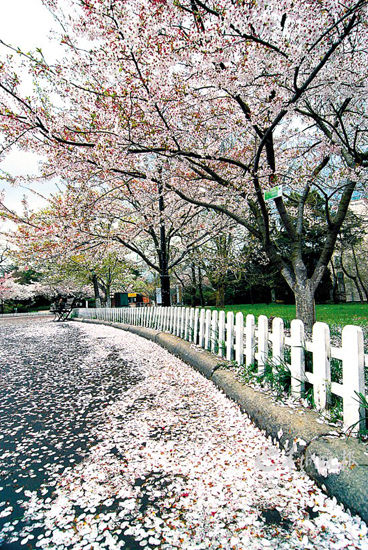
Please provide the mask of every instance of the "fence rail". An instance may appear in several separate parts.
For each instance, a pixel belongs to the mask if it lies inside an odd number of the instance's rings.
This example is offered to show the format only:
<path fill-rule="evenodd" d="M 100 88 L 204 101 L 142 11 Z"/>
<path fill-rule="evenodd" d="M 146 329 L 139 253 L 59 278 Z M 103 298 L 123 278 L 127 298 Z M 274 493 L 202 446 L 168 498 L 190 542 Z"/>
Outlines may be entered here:
<path fill-rule="evenodd" d="M 361 327 L 351 325 L 345 326 L 342 331 L 341 347 L 331 346 L 330 330 L 327 324 L 319 322 L 314 324 L 311 340 L 307 339 L 302 321 L 293 319 L 289 331 L 285 331 L 283 320 L 275 317 L 271 322 L 265 315 L 259 315 L 257 323 L 254 315 L 248 314 L 245 319 L 242 313 L 225 312 L 183 307 L 144 307 L 140 308 L 122 308 L 80 309 L 74 310 L 77 317 L 103 320 L 147 327 L 167 332 L 184 339 L 225 359 L 248 367 L 256 365 L 258 375 L 263 375 L 267 364 L 275 369 L 277 365 L 284 364 L 289 368 L 291 376 L 291 390 L 293 397 L 303 397 L 306 383 L 312 386 L 315 407 L 322 412 L 329 407 L 333 393 L 342 398 L 344 427 L 356 432 L 365 426 L 365 410 L 357 394 L 366 395 L 365 378 L 365 366 L 368 366 L 368 355 L 364 355 L 364 336 Z M 334 371 L 341 372 L 340 381 L 333 380 L 331 374 L 331 363 L 334 367 Z"/>

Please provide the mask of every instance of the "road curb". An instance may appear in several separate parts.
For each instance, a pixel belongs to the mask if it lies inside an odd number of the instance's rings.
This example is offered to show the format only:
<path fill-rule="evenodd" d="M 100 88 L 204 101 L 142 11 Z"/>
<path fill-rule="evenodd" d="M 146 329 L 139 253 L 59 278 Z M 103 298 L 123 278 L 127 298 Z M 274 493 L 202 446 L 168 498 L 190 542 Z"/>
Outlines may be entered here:
<path fill-rule="evenodd" d="M 241 410 L 249 416 L 256 425 L 284 449 L 303 470 L 330 496 L 334 497 L 353 513 L 358 514 L 368 525 L 368 446 L 353 438 L 347 438 L 335 431 L 333 427 L 321 422 L 319 415 L 315 412 L 301 407 L 292 408 L 272 400 L 270 396 L 243 384 L 237 379 L 235 373 L 226 368 L 226 361 L 173 335 L 152 329 L 119 323 L 77 318 L 72 321 L 106 325 L 131 332 L 158 344 L 193 367 L 210 380 L 230 398 L 239 405 Z"/>

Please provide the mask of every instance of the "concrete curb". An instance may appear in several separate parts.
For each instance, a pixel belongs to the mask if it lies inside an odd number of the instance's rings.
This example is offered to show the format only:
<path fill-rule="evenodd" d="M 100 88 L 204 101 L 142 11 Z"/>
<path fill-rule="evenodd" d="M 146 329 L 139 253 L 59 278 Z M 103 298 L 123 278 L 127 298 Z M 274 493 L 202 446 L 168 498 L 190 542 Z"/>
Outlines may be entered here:
<path fill-rule="evenodd" d="M 234 373 L 226 368 L 226 362 L 212 354 L 170 334 L 151 329 L 118 323 L 83 319 L 72 319 L 75 321 L 106 325 L 131 332 L 158 344 L 193 367 L 210 380 L 231 399 L 240 405 L 241 410 L 249 416 L 255 424 L 283 448 L 293 459 L 329 496 L 333 496 L 353 513 L 358 515 L 368 524 L 368 446 L 353 438 L 346 438 L 321 421 L 316 412 L 302 408 L 291 408 L 280 403 L 275 403 L 269 396 L 239 382 Z"/>

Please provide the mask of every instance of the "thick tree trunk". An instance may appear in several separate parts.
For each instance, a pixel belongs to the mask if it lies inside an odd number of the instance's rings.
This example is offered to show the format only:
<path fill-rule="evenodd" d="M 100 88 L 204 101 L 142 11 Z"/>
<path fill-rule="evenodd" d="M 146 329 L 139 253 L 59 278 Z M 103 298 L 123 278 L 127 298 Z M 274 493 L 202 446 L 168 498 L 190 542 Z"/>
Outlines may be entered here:
<path fill-rule="evenodd" d="M 223 307 L 225 304 L 225 288 L 224 284 L 220 284 L 217 289 L 216 292 L 216 306 Z"/>
<path fill-rule="evenodd" d="M 95 303 L 96 308 L 101 308 L 101 299 L 99 291 L 98 279 L 96 274 L 93 274 L 92 276 L 92 280 L 94 289 Z"/>
<path fill-rule="evenodd" d="M 171 305 L 170 292 L 170 277 L 167 271 L 160 274 L 161 293 L 162 305 L 163 306 L 169 306 Z"/>
<path fill-rule="evenodd" d="M 158 257 L 159 255 L 160 274 L 161 292 L 162 306 L 171 306 L 170 285 L 169 267 L 168 244 L 166 233 L 165 220 L 164 216 L 165 206 L 161 180 L 158 185 L 159 197 L 158 206 L 159 204 L 160 226 L 160 247 Z"/>
<path fill-rule="evenodd" d="M 293 290 L 294 291 L 296 307 L 296 318 L 302 320 L 307 330 L 312 330 L 313 325 L 316 321 L 315 304 L 314 296 L 315 290 L 312 286 L 309 280 L 308 280 L 303 283 L 300 283 L 295 286 Z"/>

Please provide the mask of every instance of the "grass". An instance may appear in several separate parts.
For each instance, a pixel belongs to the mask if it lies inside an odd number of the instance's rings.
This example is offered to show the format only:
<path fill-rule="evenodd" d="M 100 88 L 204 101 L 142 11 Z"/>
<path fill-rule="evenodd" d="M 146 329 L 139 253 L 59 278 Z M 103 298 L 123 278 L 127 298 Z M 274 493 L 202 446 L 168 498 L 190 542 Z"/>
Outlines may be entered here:
<path fill-rule="evenodd" d="M 364 326 L 368 327 L 368 304 L 354 303 L 346 303 L 342 304 L 316 304 L 316 313 L 317 321 L 324 322 L 330 325 L 339 325 L 343 326 L 349 324 Z M 295 318 L 295 305 L 273 303 L 268 304 L 254 304 L 230 305 L 222 308 L 214 307 L 208 309 L 213 309 L 237 312 L 241 312 L 245 315 L 249 314 L 253 314 L 257 317 L 262 314 L 268 317 L 280 317 L 286 321 L 290 321 Z"/>

